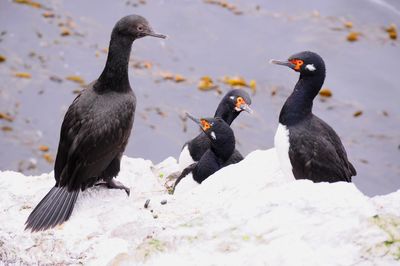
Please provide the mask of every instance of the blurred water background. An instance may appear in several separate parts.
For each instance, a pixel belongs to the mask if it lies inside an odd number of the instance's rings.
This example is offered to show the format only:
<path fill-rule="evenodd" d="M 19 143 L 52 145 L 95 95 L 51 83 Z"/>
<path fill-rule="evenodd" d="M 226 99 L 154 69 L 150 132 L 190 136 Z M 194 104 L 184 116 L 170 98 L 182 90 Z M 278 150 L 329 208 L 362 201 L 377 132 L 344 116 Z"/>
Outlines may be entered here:
<path fill-rule="evenodd" d="M 341 138 L 359 174 L 352 180 L 367 195 L 383 194 L 400 189 L 400 101 L 399 70 L 400 58 L 399 39 L 394 36 L 400 23 L 400 2 L 396 0 L 281 1 L 251 0 L 232 1 L 188 0 L 173 1 L 159 0 L 126 0 L 118 1 L 92 0 L 78 1 L 48 0 L 20 1 L 0 0 L 0 112 L 0 169 L 21 171 L 28 175 L 51 171 L 57 148 L 61 123 L 66 110 L 83 84 L 88 83 L 97 78 L 104 66 L 110 34 L 115 22 L 124 15 L 139 14 L 147 18 L 156 31 L 170 36 L 167 40 L 148 38 L 138 40 L 134 43 L 130 66 L 130 80 L 138 99 L 134 130 L 125 154 L 132 157 L 141 157 L 158 162 L 169 156 L 177 157 L 184 142 L 196 134 L 199 129 L 182 119 L 185 110 L 199 116 L 212 116 L 222 95 L 232 87 L 223 82 L 223 77 L 242 77 L 248 84 L 254 79 L 256 86 L 243 88 L 252 94 L 254 115 L 241 114 L 233 125 L 238 143 L 237 147 L 244 155 L 256 149 L 266 149 L 272 147 L 280 109 L 299 77 L 295 72 L 268 64 L 269 58 L 284 59 L 294 53 L 304 50 L 315 51 L 323 57 L 327 66 L 327 76 L 324 87 L 332 93 L 331 97 L 318 96 L 314 102 L 314 113 L 333 126 Z M 202 76 L 210 77 L 218 88 L 205 91 L 199 90 L 198 83 Z"/>

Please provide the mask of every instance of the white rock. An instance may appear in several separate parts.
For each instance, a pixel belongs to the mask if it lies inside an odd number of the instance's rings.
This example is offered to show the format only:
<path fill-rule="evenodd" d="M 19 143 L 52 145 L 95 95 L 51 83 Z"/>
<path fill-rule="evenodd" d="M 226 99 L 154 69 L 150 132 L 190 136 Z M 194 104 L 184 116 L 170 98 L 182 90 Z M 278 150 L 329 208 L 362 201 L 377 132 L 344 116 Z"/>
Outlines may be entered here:
<path fill-rule="evenodd" d="M 307 180 L 291 181 L 281 172 L 275 149 L 264 151 L 254 151 L 240 163 L 224 168 L 188 192 L 175 195 L 168 195 L 164 186 L 166 177 L 179 169 L 175 159 L 169 158 L 157 165 L 142 159 L 123 158 L 121 171 L 117 179 L 131 188 L 131 196 L 127 197 L 124 191 L 95 187 L 81 193 L 70 220 L 60 227 L 40 233 L 29 233 L 23 231 L 25 221 L 32 209 L 54 184 L 53 173 L 36 176 L 26 176 L 11 171 L 0 172 L 0 264 L 38 264 L 137 265 L 398 265 L 400 253 L 400 191 L 388 195 L 370 198 L 362 194 L 353 184 L 345 183 L 326 184 L 322 183 L 315 184 Z M 151 200 L 147 210 L 143 205 L 147 199 Z M 167 205 L 161 205 L 160 200 L 168 200 Z"/>

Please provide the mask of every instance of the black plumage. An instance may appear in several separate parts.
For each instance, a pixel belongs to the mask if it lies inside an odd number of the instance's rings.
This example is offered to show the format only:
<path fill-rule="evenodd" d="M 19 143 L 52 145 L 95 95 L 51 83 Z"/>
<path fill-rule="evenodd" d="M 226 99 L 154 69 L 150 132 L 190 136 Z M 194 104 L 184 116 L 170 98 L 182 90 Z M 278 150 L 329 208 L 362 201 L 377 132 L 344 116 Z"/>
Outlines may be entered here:
<path fill-rule="evenodd" d="M 226 94 L 223 98 L 219 104 L 215 113 L 214 117 L 221 117 L 229 126 L 233 122 L 238 115 L 243 111 L 252 112 L 251 108 L 248 106 L 251 105 L 251 99 L 248 93 L 241 89 L 233 89 Z M 187 152 L 185 149 L 186 146 L 190 154 L 181 154 L 179 162 L 182 169 L 188 166 L 188 162 L 182 162 L 181 157 L 189 155 L 194 162 L 198 162 L 205 152 L 210 148 L 211 142 L 204 132 L 200 132 L 200 134 L 191 140 L 185 143 L 182 149 L 182 152 Z M 238 150 L 235 149 L 233 154 L 231 158 L 226 162 L 226 166 L 227 165 L 241 161 L 243 157 Z"/>
<path fill-rule="evenodd" d="M 349 161 L 344 147 L 339 137 L 333 129 L 326 123 L 312 113 L 313 100 L 318 94 L 322 86 L 325 79 L 325 64 L 323 60 L 318 54 L 306 51 L 293 55 L 286 61 L 271 60 L 271 62 L 277 64 L 287 66 L 300 73 L 300 77 L 292 93 L 286 101 L 281 111 L 279 118 L 279 123 L 284 126 L 289 132 L 289 148 L 288 152 L 293 174 L 296 179 L 309 179 L 315 182 L 336 182 L 340 181 L 351 182 L 351 177 L 356 175 L 356 170 Z"/>
<path fill-rule="evenodd" d="M 66 113 L 62 124 L 54 171 L 56 184 L 41 201 L 32 212 L 26 222 L 26 229 L 37 231 L 49 229 L 69 219 L 80 191 L 92 186 L 101 181 L 110 188 L 124 189 L 129 196 L 129 189 L 113 179 L 120 172 L 120 160 L 127 144 L 133 124 L 136 105 L 136 97 L 130 86 L 128 75 L 128 65 L 132 44 L 135 39 L 147 36 L 165 38 L 165 36 L 154 33 L 148 23 L 142 16 L 131 15 L 123 18 L 117 22 L 112 32 L 107 60 L 104 70 L 98 79 L 92 83 L 76 97 Z"/>
<path fill-rule="evenodd" d="M 200 184 L 211 175 L 227 165 L 227 161 L 231 158 L 235 150 L 235 137 L 233 131 L 227 123 L 221 117 L 211 118 L 205 118 L 197 119 L 188 114 L 189 118 L 198 124 L 210 142 L 210 146 L 206 152 L 202 156 L 198 162 L 192 164 L 184 169 L 181 174 L 177 179 L 174 186 L 174 190 L 181 180 L 191 173 L 194 180 L 195 181 Z"/>

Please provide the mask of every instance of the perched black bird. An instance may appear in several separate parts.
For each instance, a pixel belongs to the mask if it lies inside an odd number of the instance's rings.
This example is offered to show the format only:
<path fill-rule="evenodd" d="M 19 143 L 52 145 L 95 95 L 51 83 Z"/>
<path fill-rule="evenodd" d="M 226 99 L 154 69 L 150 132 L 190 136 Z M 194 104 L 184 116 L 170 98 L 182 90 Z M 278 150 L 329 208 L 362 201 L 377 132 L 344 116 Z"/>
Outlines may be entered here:
<path fill-rule="evenodd" d="M 351 182 L 351 177 L 356 175 L 356 170 L 348 160 L 346 152 L 336 132 L 326 123 L 312 113 L 313 100 L 319 92 L 323 84 L 325 77 L 325 64 L 322 58 L 316 53 L 306 51 L 291 56 L 287 61 L 271 60 L 271 63 L 287 66 L 300 73 L 300 77 L 292 93 L 286 101 L 281 111 L 279 118 L 279 125 L 275 137 L 275 146 L 283 169 L 286 174 L 297 179 L 309 179 L 315 182 L 336 182 L 340 181 Z"/>
<path fill-rule="evenodd" d="M 136 104 L 136 97 L 130 86 L 128 75 L 128 65 L 132 44 L 135 39 L 147 36 L 163 38 L 166 36 L 154 33 L 146 19 L 137 15 L 131 15 L 123 18 L 117 22 L 112 32 L 106 65 L 100 77 L 79 94 L 70 106 L 64 118 L 61 129 L 59 145 L 54 170 L 56 184 L 41 201 L 32 212 L 26 222 L 26 229 L 30 229 L 34 232 L 51 228 L 69 219 L 80 191 L 92 186 L 98 181 L 102 181 L 110 188 L 124 189 L 129 196 L 129 189 L 113 179 L 120 172 L 120 160 L 128 141 L 133 124 Z"/>
<path fill-rule="evenodd" d="M 200 126 L 205 135 L 210 141 L 210 146 L 206 152 L 202 156 L 198 162 L 192 164 L 183 170 L 181 174 L 177 179 L 174 186 L 174 190 L 181 180 L 190 174 L 196 183 L 200 184 L 211 175 L 222 168 L 226 166 L 226 162 L 230 159 L 235 150 L 235 137 L 233 131 L 227 123 L 221 117 L 211 118 L 205 118 L 197 119 L 188 114 L 187 115 L 188 117 Z"/>
<path fill-rule="evenodd" d="M 246 111 L 252 114 L 252 109 L 248 106 L 251 105 L 251 99 L 248 93 L 241 89 L 235 89 L 228 92 L 223 98 L 219 104 L 214 116 L 222 118 L 229 126 L 233 121 L 242 111 Z M 191 140 L 185 143 L 182 149 L 181 153 L 179 157 L 179 166 L 182 171 L 184 169 L 195 162 L 199 161 L 205 152 L 210 148 L 211 142 L 205 133 L 201 132 L 198 136 Z M 243 158 L 239 151 L 235 150 L 232 156 L 226 163 L 227 165 L 241 161 Z"/>

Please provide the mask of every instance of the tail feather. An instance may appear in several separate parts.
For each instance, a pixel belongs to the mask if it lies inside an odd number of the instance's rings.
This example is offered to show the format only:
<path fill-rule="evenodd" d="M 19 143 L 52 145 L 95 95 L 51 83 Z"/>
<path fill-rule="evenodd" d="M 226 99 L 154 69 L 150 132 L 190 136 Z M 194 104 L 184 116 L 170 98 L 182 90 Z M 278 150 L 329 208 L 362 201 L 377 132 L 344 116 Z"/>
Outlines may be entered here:
<path fill-rule="evenodd" d="M 47 208 L 42 211 L 38 217 L 33 225 L 33 228 L 37 228 L 37 231 L 44 230 L 48 228 L 45 228 L 46 224 L 52 225 L 52 221 L 51 219 L 56 212 L 57 209 L 61 209 L 62 203 L 65 199 L 65 195 L 66 189 L 58 189 L 60 190 L 56 190 L 55 194 Z"/>
<path fill-rule="evenodd" d="M 71 214 L 76 201 L 77 197 L 69 197 L 63 197 L 63 199 L 64 199 L 61 207 L 61 211 L 57 213 L 55 211 L 53 214 L 50 220 L 50 223 L 55 223 L 58 221 L 67 221 Z M 68 193 L 68 191 L 67 190 L 63 190 L 66 191 L 63 193 Z M 68 206 L 72 206 L 72 208 L 68 208 Z"/>
<path fill-rule="evenodd" d="M 66 211 L 63 217 L 61 218 L 65 220 L 65 221 L 68 220 L 72 213 L 73 209 L 73 207 L 71 208 L 66 208 Z M 68 205 L 70 206 L 74 206 L 78 197 L 79 191 L 80 190 L 76 191 L 76 196 L 70 198 Z"/>
<path fill-rule="evenodd" d="M 77 198 L 80 190 L 69 192 L 66 187 L 53 187 L 47 194 L 39 203 L 32 212 L 29 216 L 25 224 L 26 224 L 25 230 L 29 229 L 33 232 L 50 229 L 68 220 L 72 212 Z"/>
<path fill-rule="evenodd" d="M 37 223 L 44 212 L 46 212 L 50 205 L 54 200 L 54 198 L 56 195 L 57 190 L 53 189 L 49 191 L 46 195 L 39 203 L 32 212 L 28 218 L 27 222 L 24 224 L 28 224 L 29 220 L 33 226 L 33 223 Z"/>

